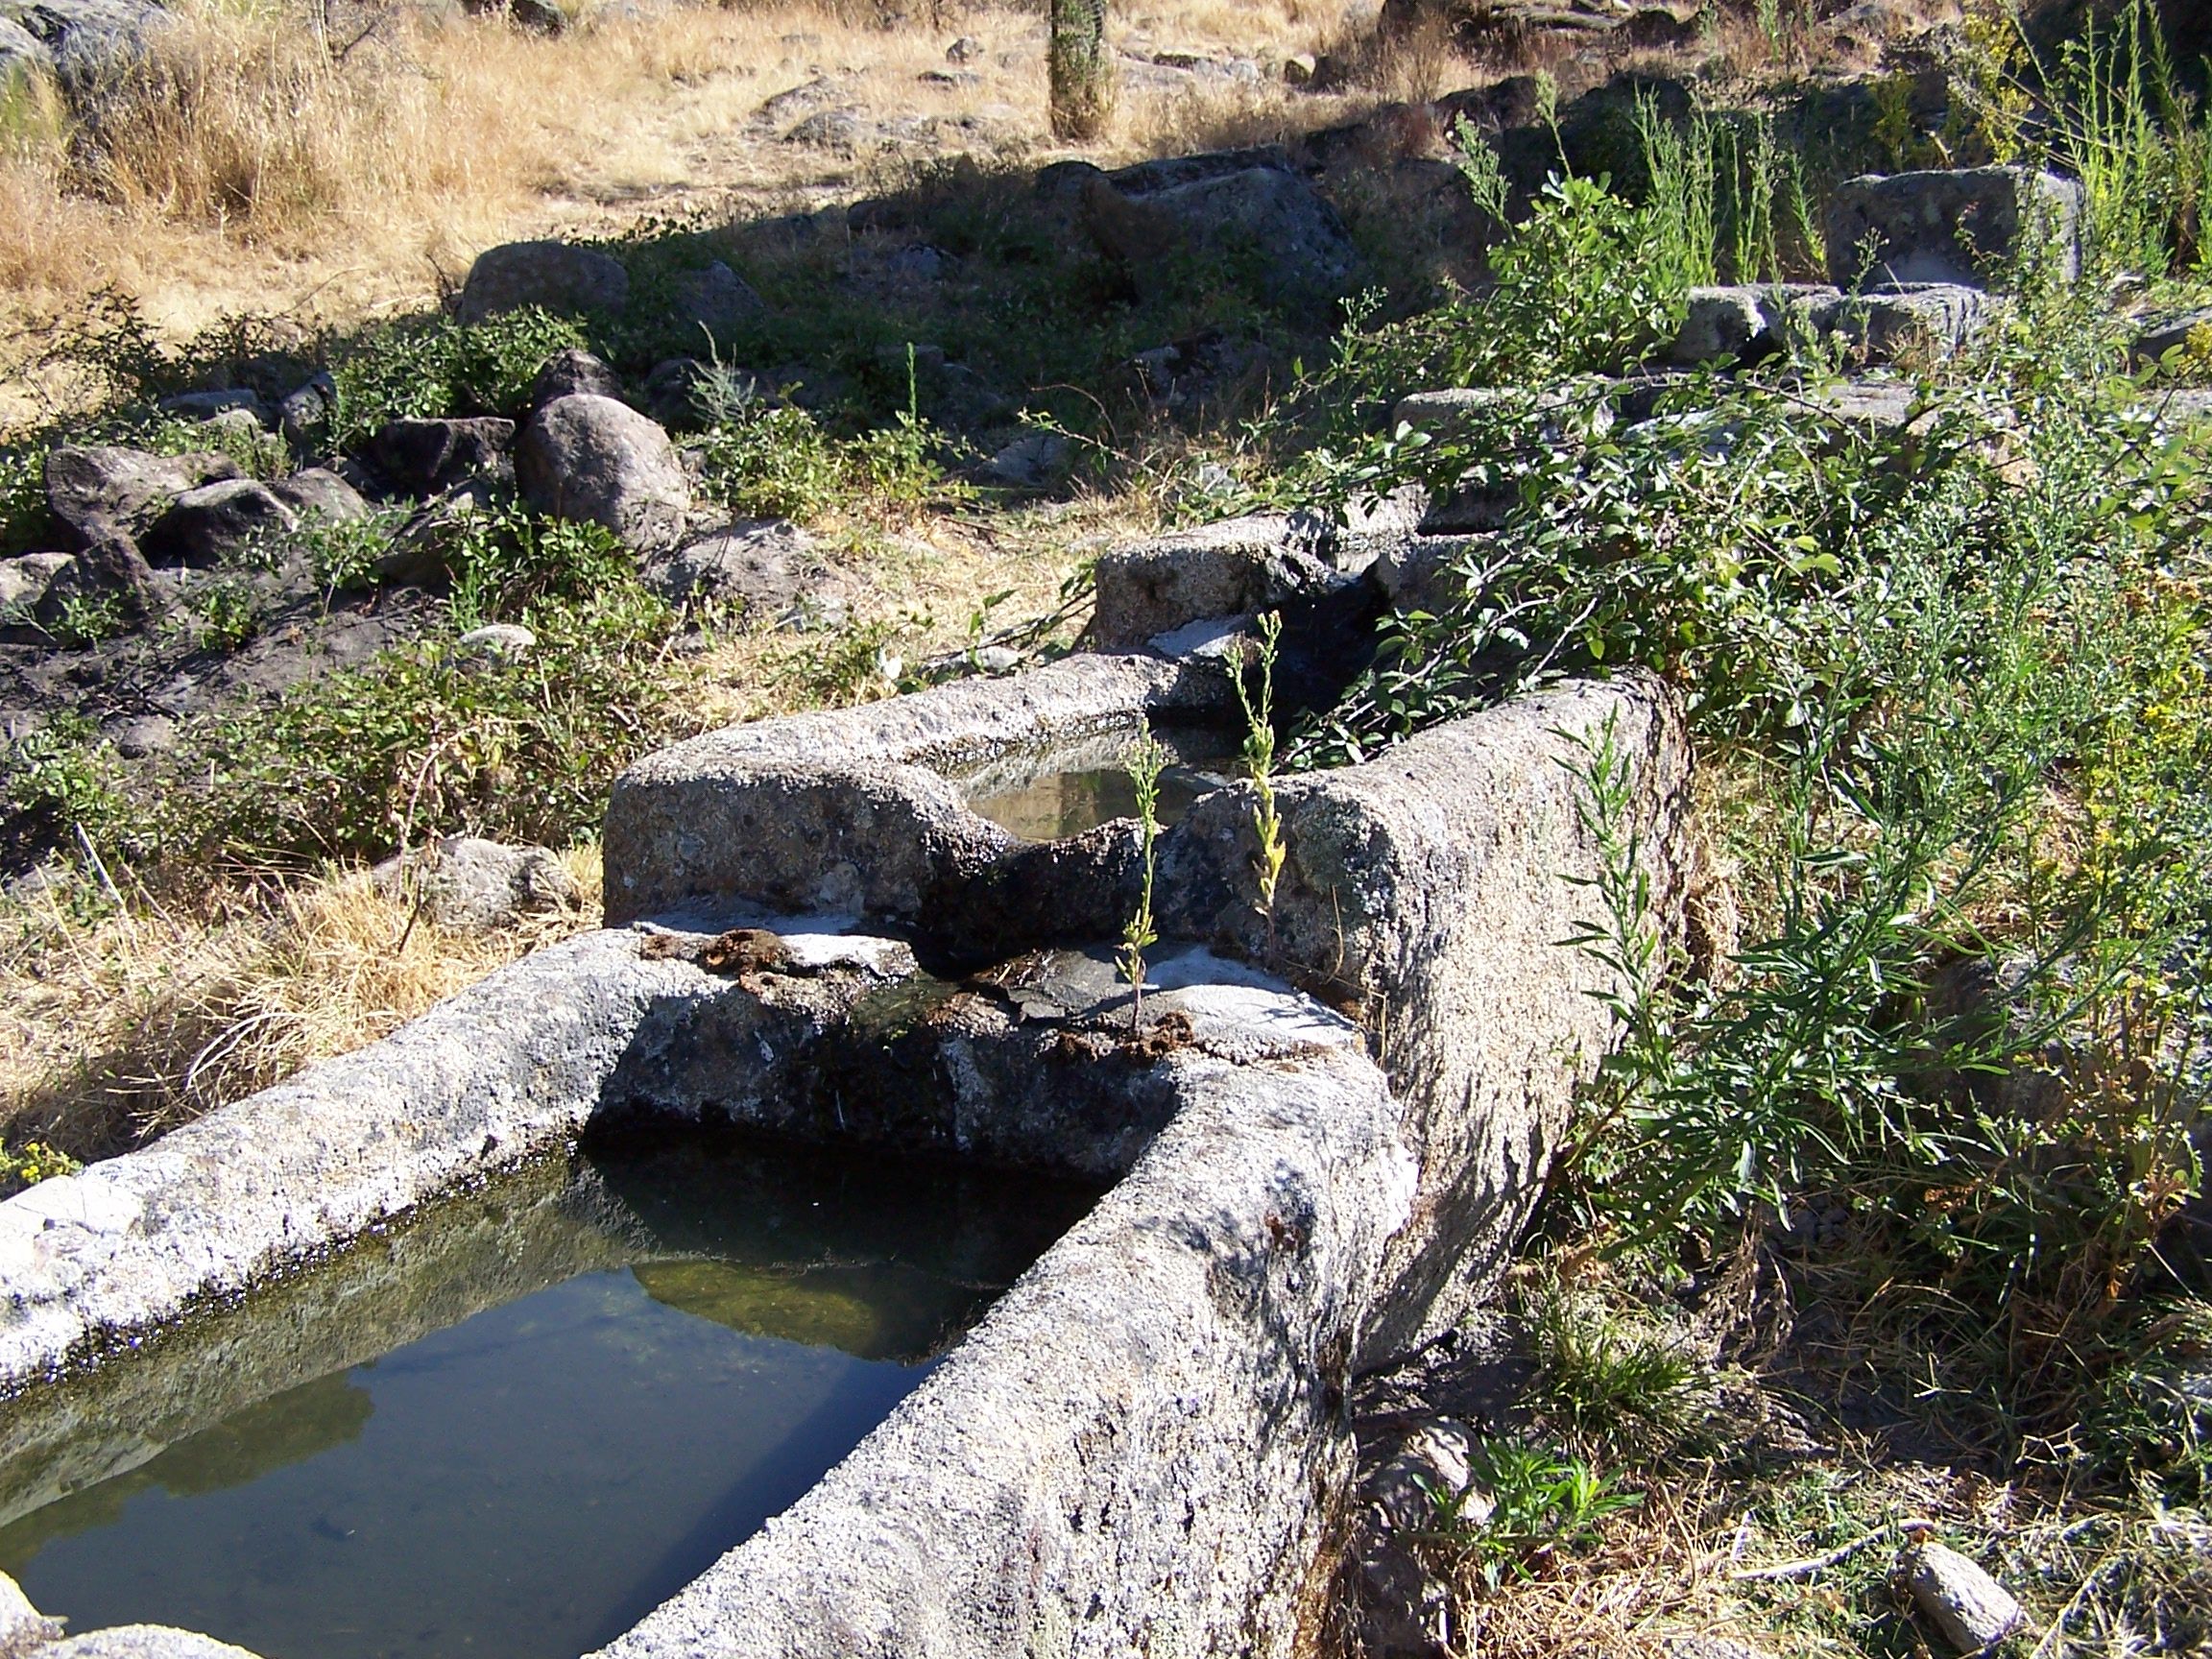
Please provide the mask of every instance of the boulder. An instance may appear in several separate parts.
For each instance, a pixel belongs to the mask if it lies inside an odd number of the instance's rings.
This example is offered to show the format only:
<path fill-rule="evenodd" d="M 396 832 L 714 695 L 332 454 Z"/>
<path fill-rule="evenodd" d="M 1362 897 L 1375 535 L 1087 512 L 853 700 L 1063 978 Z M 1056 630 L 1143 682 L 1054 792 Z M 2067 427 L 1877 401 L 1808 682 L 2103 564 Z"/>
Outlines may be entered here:
<path fill-rule="evenodd" d="M 166 10 L 156 0 L 12 0 L 0 11 L 47 50 L 51 66 L 75 97 L 95 94 L 110 67 L 121 58 L 134 51 L 151 32 L 168 23 Z"/>
<path fill-rule="evenodd" d="M 276 498 L 298 515 L 318 517 L 334 521 L 353 521 L 371 517 L 371 506 L 353 486 L 336 472 L 323 468 L 307 468 L 269 485 Z"/>
<path fill-rule="evenodd" d="M 1050 488 L 1066 478 L 1072 457 L 1066 440 L 1048 432 L 1030 432 L 1011 442 L 996 452 L 980 469 L 986 481 L 1015 489 L 1039 490 Z"/>
<path fill-rule="evenodd" d="M 36 1648 L 60 1639 L 63 1633 L 63 1621 L 41 1615 L 24 1594 L 14 1578 L 0 1573 L 0 1659 L 22 1659 Z"/>
<path fill-rule="evenodd" d="M 517 481 L 527 503 L 542 515 L 599 523 L 634 550 L 647 551 L 669 545 L 680 537 L 689 503 L 688 484 L 681 461 L 663 427 L 613 398 L 579 393 L 552 401 L 535 414 L 524 430 L 516 457 Z"/>
<path fill-rule="evenodd" d="M 1203 619 L 1249 614 L 1297 598 L 1318 596 L 1351 580 L 1329 562 L 1336 550 L 1334 530 L 1316 516 L 1250 515 L 1107 552 L 1095 563 L 1096 608 L 1084 638 L 1095 650 L 1136 649 L 1157 637 Z"/>
<path fill-rule="evenodd" d="M 337 407 L 338 390 L 334 378 L 326 373 L 319 373 L 280 400 L 277 406 L 278 424 L 285 438 L 296 446 L 302 448 Z"/>
<path fill-rule="evenodd" d="M 119 602 L 124 615 L 131 620 L 140 620 L 161 609 L 161 591 L 150 567 L 132 539 L 116 532 L 96 541 L 82 549 L 55 574 L 32 613 L 41 626 L 50 627 L 61 620 L 70 602 L 112 594 Z"/>
<path fill-rule="evenodd" d="M 1215 157 L 1183 157 L 1184 166 L 1154 162 L 1110 175 L 1092 169 L 1040 179 L 1040 188 L 1053 194 L 1074 188 L 1083 228 L 1102 252 L 1124 268 L 1141 288 L 1155 286 L 1175 265 L 1195 259 L 1224 270 L 1263 299 L 1283 306 L 1312 307 L 1332 301 L 1349 288 L 1360 264 L 1358 252 L 1338 215 L 1304 178 L 1281 165 L 1200 166 Z"/>
<path fill-rule="evenodd" d="M 265 428 L 272 423 L 270 410 L 258 394 L 247 389 L 223 389 L 183 393 L 160 399 L 157 407 L 163 412 L 193 421 L 208 421 L 222 416 L 241 413 L 251 418 L 252 424 Z"/>
<path fill-rule="evenodd" d="M 1996 307 L 1989 295 L 1980 288 L 1960 284 L 1933 283 L 1887 287 L 1843 298 L 1829 315 L 1825 324 L 1850 347 L 1855 357 L 1868 367 L 1905 360 L 1949 357 L 1972 343 L 1994 318 Z"/>
<path fill-rule="evenodd" d="M 2186 347 L 2192 334 L 2200 329 L 2212 328 L 2212 306 L 2170 316 L 2150 324 L 2138 333 L 2130 351 L 2131 360 L 2137 367 L 2160 363 L 2167 353 Z"/>
<path fill-rule="evenodd" d="M 239 477 L 239 468 L 228 456 L 212 452 L 165 457 L 118 446 L 91 445 L 60 447 L 47 454 L 44 472 L 48 510 L 74 549 L 117 534 L 135 537 L 156 520 L 177 497 L 201 485 Z"/>
<path fill-rule="evenodd" d="M 536 635 L 527 628 L 512 623 L 493 623 L 476 628 L 460 635 L 455 647 L 464 657 L 476 658 L 502 663 L 519 661 L 536 648 Z"/>
<path fill-rule="evenodd" d="M 72 555 L 59 552 L 35 552 L 0 561 L 0 612 L 12 609 L 26 611 L 37 604 L 58 573 L 71 563 Z"/>
<path fill-rule="evenodd" d="M 54 56 L 46 44 L 12 17 L 0 13 L 0 94 L 11 93 L 19 76 L 51 75 L 56 67 Z"/>
<path fill-rule="evenodd" d="M 473 324 L 501 313 L 530 306 L 565 314 L 592 312 L 620 313 L 629 295 L 629 275 L 619 261 L 604 252 L 553 240 L 511 243 L 488 250 L 476 258 L 466 281 L 458 309 L 462 323 Z"/>
<path fill-rule="evenodd" d="M 679 273 L 670 282 L 670 304 L 676 321 L 688 329 L 702 329 L 718 338 L 726 338 L 746 321 L 765 311 L 765 305 L 758 294 L 726 263 L 716 261 L 703 270 Z"/>
<path fill-rule="evenodd" d="M 2003 277 L 2005 264 L 2047 238 L 2058 274 L 2070 281 L 2080 275 L 2083 196 L 2080 182 L 2019 167 L 1988 167 L 1862 176 L 1843 182 L 1831 199 L 1823 228 L 1830 279 L 1847 288 L 1935 283 L 1985 287 Z"/>
<path fill-rule="evenodd" d="M 234 479 L 203 486 L 179 495 L 166 513 L 147 531 L 142 546 L 149 563 L 194 565 L 211 565 L 259 535 L 283 533 L 297 526 L 296 514 L 268 486 L 252 479 Z"/>
<path fill-rule="evenodd" d="M 813 541 L 805 531 L 783 519 L 739 521 L 680 549 L 649 559 L 642 570 L 643 581 L 673 605 L 711 602 L 736 603 L 747 624 L 784 614 L 801 599 L 805 588 Z"/>
<path fill-rule="evenodd" d="M 581 393 L 619 399 L 624 395 L 619 377 L 611 366 L 588 350 L 570 348 L 555 354 L 541 366 L 533 383 L 529 403 L 533 411 L 560 397 Z"/>
<path fill-rule="evenodd" d="M 397 489 L 408 494 L 424 495 L 449 489 L 467 479 L 475 476 L 502 477 L 507 471 L 516 431 L 515 422 L 494 416 L 461 419 L 405 419 L 388 422 L 362 445 L 362 458 Z"/>
<path fill-rule="evenodd" d="M 440 926 L 455 932 L 483 933 L 513 926 L 526 916 L 578 902 L 579 890 L 555 854 L 541 846 L 512 846 L 474 836 L 457 835 L 441 838 L 424 849 L 390 858 L 372 871 L 372 881 L 388 896 L 410 898 L 421 903 L 423 915 Z"/>
<path fill-rule="evenodd" d="M 1837 289 L 1823 286 L 1779 284 L 1692 288 L 1687 296 L 1685 320 L 1667 354 L 1671 362 L 1688 367 L 1715 361 L 1750 365 L 1787 350 L 1793 327 L 1811 335 L 1821 308 L 1839 299 Z"/>

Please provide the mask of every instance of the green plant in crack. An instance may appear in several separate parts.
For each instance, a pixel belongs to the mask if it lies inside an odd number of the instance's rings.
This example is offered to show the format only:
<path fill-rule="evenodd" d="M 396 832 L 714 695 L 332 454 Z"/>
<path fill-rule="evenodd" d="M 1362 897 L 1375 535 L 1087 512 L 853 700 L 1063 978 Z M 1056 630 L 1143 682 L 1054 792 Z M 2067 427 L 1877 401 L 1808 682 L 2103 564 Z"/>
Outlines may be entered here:
<path fill-rule="evenodd" d="M 1159 832 L 1159 783 L 1169 757 L 1164 747 L 1147 733 L 1131 746 L 1124 762 L 1135 794 L 1140 827 L 1142 867 L 1140 896 L 1136 908 L 1124 926 L 1118 957 L 1120 968 L 1132 990 L 1131 1027 L 1138 1028 L 1146 974 L 1145 951 L 1158 941 L 1154 903 L 1157 837 Z"/>
<path fill-rule="evenodd" d="M 1274 782 L 1277 742 L 1274 727 L 1274 672 L 1279 654 L 1282 627 L 1281 613 L 1269 612 L 1259 618 L 1261 639 L 1256 658 L 1260 685 L 1256 696 L 1250 688 L 1247 672 L 1238 671 L 1234 682 L 1247 727 L 1241 757 L 1258 797 L 1252 820 L 1259 844 L 1257 866 L 1261 909 L 1268 928 L 1268 951 L 1271 958 L 1275 949 L 1276 895 L 1287 854 Z"/>
<path fill-rule="evenodd" d="M 1556 1555 L 1586 1550 L 1601 1540 L 1606 1519 L 1642 1503 L 1641 1495 L 1619 1491 L 1611 1479 L 1581 1459 L 1529 1440 L 1501 1436 L 1479 1439 L 1471 1451 L 1469 1486 L 1457 1493 L 1430 1489 L 1436 1513 L 1422 1540 L 1471 1559 L 1485 1585 L 1494 1591 L 1511 1580 L 1538 1576 Z"/>

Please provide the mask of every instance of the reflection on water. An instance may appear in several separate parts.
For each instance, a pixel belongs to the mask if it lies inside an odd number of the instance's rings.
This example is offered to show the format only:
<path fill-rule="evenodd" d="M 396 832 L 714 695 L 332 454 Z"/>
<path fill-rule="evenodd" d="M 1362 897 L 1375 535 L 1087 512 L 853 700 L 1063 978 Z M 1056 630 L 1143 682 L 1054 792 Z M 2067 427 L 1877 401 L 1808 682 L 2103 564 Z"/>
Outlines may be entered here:
<path fill-rule="evenodd" d="M 1123 758 L 1134 733 L 1109 743 L 1090 742 L 1059 754 L 1039 757 L 1030 767 L 1008 766 L 968 784 L 969 805 L 979 814 L 1024 840 L 1046 841 L 1076 834 L 1109 821 L 1137 815 L 1136 794 Z M 1169 729 L 1154 733 L 1171 757 L 1161 778 L 1158 815 L 1163 826 L 1179 822 L 1199 797 L 1225 784 L 1235 772 L 1236 743 L 1228 734 L 1205 729 Z"/>
<path fill-rule="evenodd" d="M 565 1197 L 583 1268 L 350 1365 L 242 1406 L 106 1479 L 33 1508 L 0 1530 L 0 1561 L 42 1609 L 68 1616 L 77 1629 L 141 1621 L 196 1627 L 278 1659 L 455 1653 L 571 1657 L 613 1637 L 803 1493 L 922 1378 L 938 1354 L 1089 1201 L 1073 1190 L 805 1155 L 665 1146 L 593 1157 L 576 1166 Z M 283 1322 L 301 1301 L 268 1297 L 210 1325 Z M 340 1279 L 315 1307 L 343 1306 L 348 1260 L 318 1271 Z"/>

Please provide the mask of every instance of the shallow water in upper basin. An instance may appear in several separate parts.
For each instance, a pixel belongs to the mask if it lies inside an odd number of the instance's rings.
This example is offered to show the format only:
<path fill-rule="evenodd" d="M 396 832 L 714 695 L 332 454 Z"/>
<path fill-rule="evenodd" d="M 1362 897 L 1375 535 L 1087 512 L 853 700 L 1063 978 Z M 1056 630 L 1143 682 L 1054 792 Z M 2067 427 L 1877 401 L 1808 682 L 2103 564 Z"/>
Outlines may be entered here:
<path fill-rule="evenodd" d="M 918 1383 L 945 1348 L 1090 1202 L 1067 1187 L 749 1148 L 660 1145 L 533 1168 L 267 1293 L 148 1361 L 117 1360 L 77 1384 L 78 1465 L 103 1477 L 26 1510 L 24 1503 L 72 1485 L 70 1453 L 18 1432 L 0 1477 L 0 1566 L 76 1630 L 138 1621 L 194 1627 L 276 1659 L 462 1654 L 566 1659 L 613 1637 L 800 1496 Z M 149 1362 L 179 1372 L 133 1426 L 96 1396 L 107 1378 Z M 388 1302 L 354 1361 L 325 1370 L 327 1326 L 356 1300 Z M 237 1375 L 280 1380 L 291 1358 L 299 1381 L 237 1403 Z M 219 1331 L 241 1322 L 270 1328 L 268 1343 Z"/>
<path fill-rule="evenodd" d="M 1024 840 L 1046 841 L 1073 835 L 1118 818 L 1134 818 L 1138 811 L 1135 788 L 1120 754 L 1134 738 L 1133 733 L 1111 744 L 1087 743 L 1066 755 L 1042 757 L 1034 772 L 1011 777 L 1000 776 L 969 788 L 970 805 L 980 815 Z M 1160 780 L 1157 818 L 1164 827 L 1180 821 L 1198 798 L 1229 781 L 1236 766 L 1237 741 L 1229 734 L 1207 729 L 1166 729 L 1154 733 L 1171 757 Z"/>

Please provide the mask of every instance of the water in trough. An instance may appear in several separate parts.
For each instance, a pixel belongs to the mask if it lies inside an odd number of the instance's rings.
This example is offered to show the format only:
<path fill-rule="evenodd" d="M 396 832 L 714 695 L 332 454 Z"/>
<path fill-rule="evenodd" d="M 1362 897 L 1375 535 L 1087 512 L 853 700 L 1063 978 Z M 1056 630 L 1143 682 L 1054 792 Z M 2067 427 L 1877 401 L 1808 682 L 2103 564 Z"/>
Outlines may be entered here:
<path fill-rule="evenodd" d="M 996 1295 L 1086 1208 L 1092 1194 L 1061 1185 L 756 1146 L 661 1142 L 541 1162 L 393 1230 L 163 1342 L 0 1408 L 0 1566 L 76 1630 L 140 1621 L 194 1627 L 276 1659 L 373 1659 L 408 1654 L 566 1659 L 613 1637 L 796 1499 L 910 1391 Z"/>

